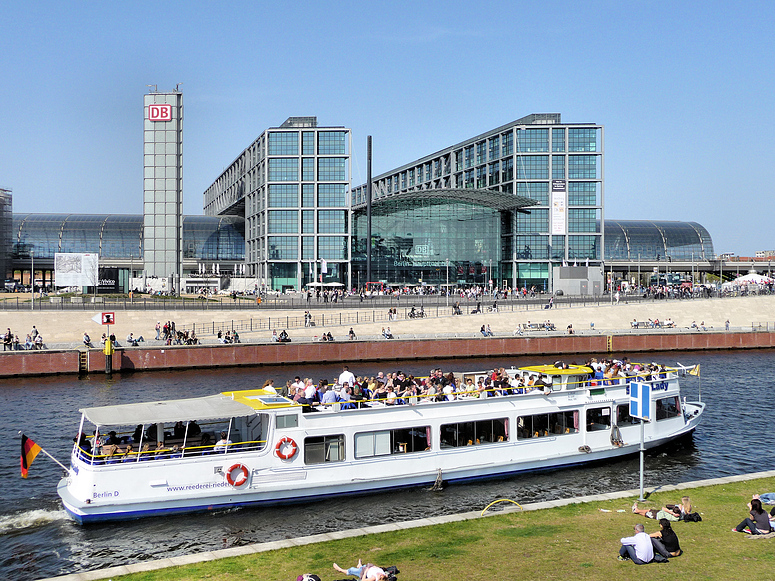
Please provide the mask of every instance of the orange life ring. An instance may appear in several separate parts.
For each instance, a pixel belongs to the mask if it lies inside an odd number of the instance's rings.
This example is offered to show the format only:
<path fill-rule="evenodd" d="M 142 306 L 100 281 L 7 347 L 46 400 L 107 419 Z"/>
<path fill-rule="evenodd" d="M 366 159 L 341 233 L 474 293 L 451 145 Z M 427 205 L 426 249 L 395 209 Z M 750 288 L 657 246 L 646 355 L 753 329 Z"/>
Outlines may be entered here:
<path fill-rule="evenodd" d="M 228 483 L 232 486 L 237 487 L 241 486 L 247 482 L 249 473 L 247 467 L 242 464 L 238 463 L 230 467 L 226 473 L 226 479 Z M 241 470 L 241 476 L 234 480 L 232 477 L 232 472 L 236 470 Z"/>
<path fill-rule="evenodd" d="M 288 437 L 284 437 L 278 441 L 275 450 L 278 457 L 284 460 L 288 460 L 295 456 L 298 450 L 298 446 L 292 438 Z M 283 449 L 287 443 L 290 447 L 289 451 L 283 453 Z"/>

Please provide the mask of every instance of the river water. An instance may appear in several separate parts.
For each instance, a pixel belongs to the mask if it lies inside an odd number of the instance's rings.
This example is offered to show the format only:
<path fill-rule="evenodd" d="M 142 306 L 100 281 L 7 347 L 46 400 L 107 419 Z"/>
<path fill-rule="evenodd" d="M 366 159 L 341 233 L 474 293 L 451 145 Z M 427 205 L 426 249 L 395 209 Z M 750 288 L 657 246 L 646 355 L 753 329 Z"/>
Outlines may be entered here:
<path fill-rule="evenodd" d="M 5 438 L 0 438 L 0 487 L 4 501 L 0 507 L 0 578 L 12 581 L 32 579 L 304 535 L 452 513 L 481 510 L 495 499 L 506 498 L 522 503 L 637 488 L 639 484 L 638 455 L 601 465 L 528 474 L 503 480 L 447 486 L 441 493 L 419 488 L 397 493 L 333 499 L 315 504 L 234 510 L 81 527 L 70 520 L 61 506 L 55 489 L 63 470 L 41 453 L 37 457 L 26 480 L 19 478 L 19 430 L 25 433 L 66 465 L 82 407 L 206 395 L 222 391 L 259 387 L 269 377 L 279 386 L 295 375 L 334 379 L 342 369 L 337 365 L 309 366 L 137 373 L 109 378 L 98 374 L 82 380 L 74 377 L 30 378 L 0 381 L 0 424 L 5 426 Z M 690 376 L 682 380 L 683 395 L 694 401 L 699 392 L 708 405 L 705 417 L 693 437 L 646 454 L 646 487 L 757 471 L 768 468 L 761 464 L 761 451 L 769 447 L 764 430 L 757 429 L 762 400 L 767 400 L 775 385 L 771 370 L 775 365 L 775 350 L 736 352 L 631 355 L 632 360 L 652 360 L 668 364 L 701 364 L 701 380 Z M 541 363 L 545 360 L 509 359 L 349 364 L 356 375 L 399 370 L 426 376 L 430 367 L 440 366 L 445 370 L 476 370 Z"/>

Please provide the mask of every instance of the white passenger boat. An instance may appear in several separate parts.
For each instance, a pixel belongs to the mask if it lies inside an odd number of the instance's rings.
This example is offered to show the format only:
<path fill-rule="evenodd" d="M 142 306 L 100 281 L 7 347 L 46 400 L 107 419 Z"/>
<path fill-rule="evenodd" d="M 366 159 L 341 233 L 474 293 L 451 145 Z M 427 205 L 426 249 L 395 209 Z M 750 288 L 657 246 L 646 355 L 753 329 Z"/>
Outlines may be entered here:
<path fill-rule="evenodd" d="M 706 405 L 680 398 L 679 377 L 687 368 L 668 368 L 656 376 L 593 381 L 590 367 L 535 366 L 508 370 L 510 377 L 546 374 L 547 391 L 522 395 L 506 389 L 480 397 L 459 396 L 453 401 L 431 401 L 418 397 L 394 406 L 373 400 L 354 408 L 339 403 L 314 413 L 284 397 L 259 390 L 229 392 L 206 397 L 83 409 L 79 434 L 87 434 L 97 442 L 108 435 L 128 443 L 133 429 L 135 439 L 129 452 L 127 443 L 88 450 L 85 435 L 72 449 L 70 473 L 59 482 L 58 491 L 68 512 L 81 523 L 242 506 L 306 501 L 340 495 L 433 484 L 439 477 L 448 482 L 489 478 L 608 459 L 639 452 L 641 436 L 640 420 L 630 417 L 629 380 L 649 381 L 655 420 L 645 423 L 645 448 L 657 447 L 695 430 Z M 226 432 L 225 442 L 217 444 L 222 432 Z"/>

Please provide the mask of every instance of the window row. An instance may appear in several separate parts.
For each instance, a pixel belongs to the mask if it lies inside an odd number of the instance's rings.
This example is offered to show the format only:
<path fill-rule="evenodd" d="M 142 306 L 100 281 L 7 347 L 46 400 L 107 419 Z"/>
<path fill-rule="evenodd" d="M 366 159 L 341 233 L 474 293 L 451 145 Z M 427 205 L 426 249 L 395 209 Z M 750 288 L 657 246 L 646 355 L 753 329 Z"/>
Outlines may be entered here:
<path fill-rule="evenodd" d="M 432 442 L 431 426 L 416 426 L 408 428 L 387 429 L 358 433 L 354 437 L 354 458 L 359 459 L 430 451 Z M 441 449 L 483 445 L 509 441 L 509 421 L 507 417 L 483 420 L 451 423 L 440 425 L 439 444 Z M 553 437 L 581 433 L 581 410 L 566 410 L 516 417 L 516 440 L 522 440 L 546 437 Z M 345 438 L 343 434 L 307 437 L 304 442 L 304 458 L 306 465 L 345 461 Z M 611 406 L 587 409 L 583 420 L 587 432 L 610 431 L 612 426 Z M 656 422 L 681 416 L 680 400 L 677 395 L 656 400 Z M 616 426 L 634 426 L 641 421 L 629 415 L 629 404 L 621 404 L 616 407 Z"/>
<path fill-rule="evenodd" d="M 292 208 L 299 207 L 299 184 L 269 184 L 268 189 L 268 207 L 273 208 Z M 347 184 L 317 184 L 317 207 L 345 207 Z M 302 184 L 302 194 L 301 207 L 315 207 L 315 186 L 311 184 Z"/>

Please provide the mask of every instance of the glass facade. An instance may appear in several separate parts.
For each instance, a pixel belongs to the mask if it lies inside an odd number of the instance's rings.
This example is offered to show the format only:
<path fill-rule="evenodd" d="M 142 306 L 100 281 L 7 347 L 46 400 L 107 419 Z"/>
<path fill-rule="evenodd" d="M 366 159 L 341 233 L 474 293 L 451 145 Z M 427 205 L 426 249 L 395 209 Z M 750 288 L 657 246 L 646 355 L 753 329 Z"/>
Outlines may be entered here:
<path fill-rule="evenodd" d="M 449 283 L 486 285 L 491 277 L 497 280 L 500 270 L 501 246 L 501 210 L 463 201 L 439 198 L 433 199 L 404 198 L 400 200 L 383 200 L 372 210 L 372 276 L 375 281 L 411 284 L 441 284 L 447 281 L 447 260 L 449 260 Z M 366 216 L 360 209 L 354 214 L 353 267 L 361 282 L 365 282 Z"/>

